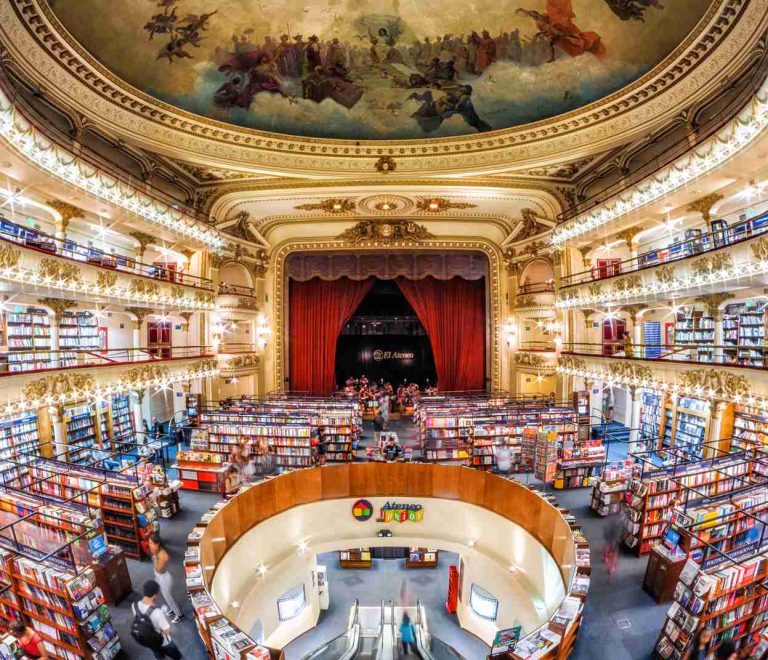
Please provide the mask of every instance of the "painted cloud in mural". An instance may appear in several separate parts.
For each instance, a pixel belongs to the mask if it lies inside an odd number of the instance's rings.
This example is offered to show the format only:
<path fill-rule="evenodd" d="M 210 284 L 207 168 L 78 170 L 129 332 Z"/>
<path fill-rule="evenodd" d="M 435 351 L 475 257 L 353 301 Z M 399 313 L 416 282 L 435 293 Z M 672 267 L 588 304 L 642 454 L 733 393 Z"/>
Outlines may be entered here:
<path fill-rule="evenodd" d="M 51 5 L 62 22 L 93 55 L 129 83 L 159 99 L 200 115 L 269 132 L 341 139 L 413 139 L 474 134 L 537 121 L 582 107 L 630 84 L 663 60 L 690 32 L 710 4 L 704 0 L 608 0 L 473 0 L 449 5 L 439 0 L 292 0 L 271 4 L 264 0 L 95 0 L 55 0 Z"/>

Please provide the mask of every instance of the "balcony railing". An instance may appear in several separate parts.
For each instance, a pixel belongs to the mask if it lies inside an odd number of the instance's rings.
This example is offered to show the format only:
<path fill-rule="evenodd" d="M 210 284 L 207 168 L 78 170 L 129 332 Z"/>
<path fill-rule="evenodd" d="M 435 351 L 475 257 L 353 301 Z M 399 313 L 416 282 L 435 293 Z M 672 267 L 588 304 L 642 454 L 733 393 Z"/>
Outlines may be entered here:
<path fill-rule="evenodd" d="M 608 264 L 563 277 L 560 284 L 563 288 L 597 280 L 603 280 L 632 272 L 644 270 L 667 263 L 671 263 L 738 244 L 764 234 L 768 233 L 768 213 L 764 213 L 754 218 L 736 223 L 731 226 L 713 232 L 703 233 L 699 236 L 688 240 L 674 243 L 666 247 L 647 251 L 634 258 Z"/>
<path fill-rule="evenodd" d="M 213 289 L 212 280 L 180 272 L 164 266 L 145 264 L 127 256 L 111 253 L 67 239 L 59 239 L 44 232 L 30 229 L 9 221 L 0 214 L 0 240 L 17 244 L 32 250 L 57 257 L 106 269 L 138 275 L 157 280 L 209 290 Z"/>
<path fill-rule="evenodd" d="M 518 295 L 526 295 L 542 293 L 554 293 L 554 282 L 542 282 L 540 283 L 532 283 L 523 285 L 518 288 Z"/>
<path fill-rule="evenodd" d="M 521 342 L 517 352 L 555 352 L 556 348 L 554 342 L 538 341 L 532 341 L 530 342 Z"/>
<path fill-rule="evenodd" d="M 118 366 L 127 364 L 214 357 L 214 350 L 208 346 L 156 347 L 111 349 L 102 351 L 88 350 L 77 350 L 17 351 L 0 354 L 0 377 L 10 376 L 41 371 L 52 371 L 66 369 Z"/>
<path fill-rule="evenodd" d="M 223 282 L 219 284 L 219 295 L 234 295 L 241 296 L 256 297 L 255 288 L 238 285 L 227 284 Z"/>
<path fill-rule="evenodd" d="M 768 345 L 745 346 L 723 345 L 702 345 L 680 344 L 670 345 L 648 344 L 634 344 L 630 347 L 620 343 L 565 343 L 562 349 L 563 354 L 658 361 L 709 364 L 724 366 L 763 369 L 768 368 Z"/>
<path fill-rule="evenodd" d="M 738 77 L 736 84 L 743 84 L 742 89 L 721 108 L 646 164 L 634 171 L 625 175 L 616 183 L 581 201 L 560 213 L 556 218 L 559 225 L 593 208 L 619 194 L 668 165 L 697 147 L 700 143 L 713 135 L 742 111 L 762 85 L 765 78 L 768 58 L 764 52 L 761 58 L 747 75 Z"/>

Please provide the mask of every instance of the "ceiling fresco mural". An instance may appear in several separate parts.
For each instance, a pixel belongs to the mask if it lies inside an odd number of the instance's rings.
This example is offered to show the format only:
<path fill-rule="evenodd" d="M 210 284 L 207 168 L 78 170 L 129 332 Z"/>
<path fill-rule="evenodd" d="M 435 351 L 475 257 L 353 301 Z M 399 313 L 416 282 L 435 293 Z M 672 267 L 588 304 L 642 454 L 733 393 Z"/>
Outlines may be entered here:
<path fill-rule="evenodd" d="M 513 127 L 572 111 L 622 89 L 663 61 L 686 37 L 710 7 L 708 0 L 359 0 L 113 0 L 47 0 L 60 21 L 91 55 L 129 84 L 158 99 L 201 116 L 273 133 L 348 140 L 420 139 L 466 135 Z"/>

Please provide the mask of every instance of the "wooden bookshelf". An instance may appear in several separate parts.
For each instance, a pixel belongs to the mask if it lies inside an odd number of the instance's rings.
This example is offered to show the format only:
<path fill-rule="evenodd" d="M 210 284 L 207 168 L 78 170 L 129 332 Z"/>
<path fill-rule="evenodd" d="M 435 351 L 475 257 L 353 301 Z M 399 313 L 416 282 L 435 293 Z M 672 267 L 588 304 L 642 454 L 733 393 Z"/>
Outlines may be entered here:
<path fill-rule="evenodd" d="M 339 551 L 339 567 L 345 569 L 368 569 L 372 568 L 373 562 L 370 548 L 356 548 Z"/>
<path fill-rule="evenodd" d="M 629 481 L 629 478 L 626 473 L 616 474 L 609 473 L 592 479 L 592 490 L 590 508 L 599 515 L 604 516 L 612 515 L 620 512 L 622 508 Z"/>
<path fill-rule="evenodd" d="M 73 463 L 90 462 L 90 450 L 98 446 L 98 435 L 96 413 L 91 404 L 85 402 L 81 402 L 65 409 L 63 420 L 66 426 L 68 451 L 68 460 Z"/>
<path fill-rule="evenodd" d="M 18 459 L 22 453 L 31 456 L 40 454 L 40 440 L 36 412 L 27 412 L 0 419 L 0 460 Z"/>
<path fill-rule="evenodd" d="M 606 462 L 606 449 L 601 439 L 579 439 L 578 428 L 576 424 L 568 424 L 558 431 L 558 455 L 553 487 L 559 489 L 590 487 L 592 477 L 601 476 Z"/>
<path fill-rule="evenodd" d="M 224 456 L 218 452 L 200 451 L 188 451 L 180 450 L 177 454 L 177 462 L 172 467 L 178 470 L 183 489 L 219 493 L 223 493 L 225 477 Z"/>
<path fill-rule="evenodd" d="M 439 561 L 439 554 L 438 550 L 419 547 L 410 547 L 404 564 L 406 568 L 437 568 Z"/>

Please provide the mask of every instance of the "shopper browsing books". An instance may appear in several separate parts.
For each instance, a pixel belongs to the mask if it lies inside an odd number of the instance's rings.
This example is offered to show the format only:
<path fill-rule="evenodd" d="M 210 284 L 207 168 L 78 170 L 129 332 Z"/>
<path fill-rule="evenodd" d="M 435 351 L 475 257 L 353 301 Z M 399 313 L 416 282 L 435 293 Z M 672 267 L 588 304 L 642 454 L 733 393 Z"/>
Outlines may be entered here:
<path fill-rule="evenodd" d="M 400 458 L 402 451 L 394 436 L 391 435 L 381 451 L 385 461 L 390 462 L 396 461 Z"/>
<path fill-rule="evenodd" d="M 41 659 L 46 660 L 50 657 L 45 647 L 44 641 L 39 633 L 29 626 L 18 621 L 11 626 L 11 633 L 17 640 L 19 647 L 24 652 L 24 657 L 32 659 Z"/>
<path fill-rule="evenodd" d="M 685 660 L 706 660 L 709 656 L 709 654 L 713 645 L 714 629 L 710 627 L 706 627 L 701 629 L 694 639 L 685 656 Z"/>
<path fill-rule="evenodd" d="M 157 597 L 161 590 L 160 584 L 153 580 L 147 580 L 143 586 L 143 598 L 132 606 L 134 620 L 131 629 L 131 636 L 141 645 L 150 649 L 157 660 L 162 660 L 167 657 L 173 660 L 182 660 L 182 655 L 172 638 L 170 623 L 162 607 L 157 607 Z"/>
<path fill-rule="evenodd" d="M 171 621 L 175 624 L 184 618 L 181 609 L 176 602 L 172 594 L 173 580 L 171 573 L 168 569 L 169 557 L 168 551 L 161 539 L 159 535 L 155 533 L 150 536 L 149 541 L 150 554 L 153 562 L 155 582 L 159 585 L 160 593 L 167 604 L 172 616 Z"/>
<path fill-rule="evenodd" d="M 238 493 L 241 482 L 239 469 L 234 465 L 230 465 L 226 472 L 224 490 L 224 495 L 225 499 L 229 499 L 233 497 Z"/>

